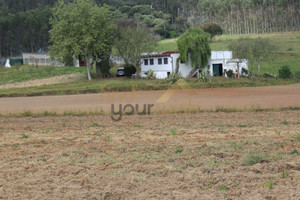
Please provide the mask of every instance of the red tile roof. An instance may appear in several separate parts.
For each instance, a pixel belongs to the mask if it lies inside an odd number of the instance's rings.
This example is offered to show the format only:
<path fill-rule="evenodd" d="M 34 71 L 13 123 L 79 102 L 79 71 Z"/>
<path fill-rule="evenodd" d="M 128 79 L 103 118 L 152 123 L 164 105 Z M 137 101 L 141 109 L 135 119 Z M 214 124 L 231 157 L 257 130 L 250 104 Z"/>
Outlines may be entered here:
<path fill-rule="evenodd" d="M 172 54 L 179 53 L 179 51 L 166 51 L 168 52 L 163 52 L 159 54 L 153 54 L 147 55 L 143 55 L 142 58 L 155 57 L 168 57 Z"/>

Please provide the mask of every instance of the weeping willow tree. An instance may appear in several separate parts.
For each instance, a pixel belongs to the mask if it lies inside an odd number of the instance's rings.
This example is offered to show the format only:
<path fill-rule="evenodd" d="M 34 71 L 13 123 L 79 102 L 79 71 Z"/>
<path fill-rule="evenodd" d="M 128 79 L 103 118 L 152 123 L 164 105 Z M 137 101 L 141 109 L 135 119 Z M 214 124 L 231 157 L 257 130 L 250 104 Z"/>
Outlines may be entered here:
<path fill-rule="evenodd" d="M 210 38 L 210 34 L 205 32 L 201 29 L 189 29 L 188 32 L 184 33 L 177 41 L 177 45 L 179 52 L 180 50 L 180 55 L 177 61 L 176 73 L 178 73 L 179 67 L 179 59 L 183 62 L 187 63 L 190 59 L 192 67 L 197 68 L 203 68 L 208 64 L 208 60 L 211 54 L 211 49 L 209 45 Z"/>

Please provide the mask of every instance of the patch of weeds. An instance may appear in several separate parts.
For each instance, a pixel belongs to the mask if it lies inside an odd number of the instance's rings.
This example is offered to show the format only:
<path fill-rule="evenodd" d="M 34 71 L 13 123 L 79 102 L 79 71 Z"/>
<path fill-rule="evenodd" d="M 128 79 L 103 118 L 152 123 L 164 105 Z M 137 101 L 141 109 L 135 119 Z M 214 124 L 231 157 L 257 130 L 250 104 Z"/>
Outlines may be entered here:
<path fill-rule="evenodd" d="M 176 154 L 181 153 L 183 152 L 183 148 L 177 148 L 175 152 Z"/>
<path fill-rule="evenodd" d="M 237 126 L 237 127 L 242 128 L 244 128 L 248 126 L 246 125 L 240 124 L 238 125 Z"/>
<path fill-rule="evenodd" d="M 112 140 L 112 138 L 113 137 L 110 136 L 106 137 L 106 141 L 109 142 L 113 141 Z"/>
<path fill-rule="evenodd" d="M 171 129 L 170 132 L 172 136 L 176 136 L 177 134 L 177 130 L 175 129 Z"/>
<path fill-rule="evenodd" d="M 289 174 L 287 170 L 285 169 L 284 168 L 281 174 L 281 176 L 283 179 L 288 177 Z"/>
<path fill-rule="evenodd" d="M 92 123 L 91 127 L 98 127 L 101 126 L 97 123 Z"/>
<path fill-rule="evenodd" d="M 298 135 L 291 138 L 295 139 L 298 143 L 299 142 L 300 144 L 300 135 Z"/>
<path fill-rule="evenodd" d="M 288 125 L 289 123 L 285 120 L 280 123 L 283 125 Z"/>
<path fill-rule="evenodd" d="M 101 130 L 97 131 L 93 134 L 96 136 L 100 136 L 101 135 L 103 131 Z"/>
<path fill-rule="evenodd" d="M 45 139 L 41 139 L 41 141 L 39 142 L 46 143 L 46 140 Z"/>
<path fill-rule="evenodd" d="M 263 159 L 264 158 L 260 155 L 254 154 L 248 154 L 245 156 L 244 157 L 241 163 L 242 166 L 251 166 L 255 164 L 260 163 Z"/>
<path fill-rule="evenodd" d="M 110 192 L 106 192 L 104 196 L 103 200 L 108 200 L 110 195 Z"/>
<path fill-rule="evenodd" d="M 273 182 L 273 178 L 271 178 L 271 179 L 266 181 L 263 183 L 263 187 L 268 187 L 270 190 L 273 189 L 274 183 Z"/>
<path fill-rule="evenodd" d="M 232 149 L 233 148 L 235 150 L 242 150 L 245 148 L 240 144 L 235 143 L 237 142 L 228 142 L 228 143 Z"/>
<path fill-rule="evenodd" d="M 291 155 L 296 154 L 298 155 L 300 153 L 296 150 L 298 149 L 294 149 L 294 150 L 290 152 Z"/>
<path fill-rule="evenodd" d="M 236 181 L 234 183 L 235 188 L 236 186 L 237 188 L 240 184 Z"/>
<path fill-rule="evenodd" d="M 12 145 L 15 147 L 18 147 L 19 145 L 19 143 L 17 143 Z"/>
<path fill-rule="evenodd" d="M 207 181 L 206 183 L 206 187 L 209 189 L 211 189 L 215 183 L 215 180 L 214 177 L 211 181 Z"/>
<path fill-rule="evenodd" d="M 229 188 L 225 185 L 221 185 L 219 188 L 220 191 L 225 192 L 229 190 Z"/>
<path fill-rule="evenodd" d="M 66 127 L 66 123 L 64 121 L 62 124 L 62 127 Z"/>
<path fill-rule="evenodd" d="M 142 128 L 143 126 L 142 125 L 134 124 L 134 126 L 132 127 L 137 128 Z"/>
<path fill-rule="evenodd" d="M 22 133 L 21 138 L 25 139 L 29 138 L 29 135 L 23 134 Z"/>

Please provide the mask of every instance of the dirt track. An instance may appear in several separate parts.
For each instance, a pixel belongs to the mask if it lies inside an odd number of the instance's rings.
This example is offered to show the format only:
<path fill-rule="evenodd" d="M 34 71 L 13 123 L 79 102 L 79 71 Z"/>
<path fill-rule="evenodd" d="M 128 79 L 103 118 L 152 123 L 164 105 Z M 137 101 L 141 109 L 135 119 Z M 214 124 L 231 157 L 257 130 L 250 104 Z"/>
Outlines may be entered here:
<path fill-rule="evenodd" d="M 93 111 L 101 109 L 106 112 L 111 112 L 111 103 L 116 105 L 121 104 L 137 104 L 141 105 L 146 104 L 154 104 L 154 110 L 173 110 L 185 108 L 189 108 L 214 109 L 219 107 L 228 108 L 249 108 L 253 107 L 268 108 L 300 106 L 300 84 L 293 84 L 295 85 L 262 87 L 244 88 L 225 88 L 203 89 L 190 90 L 146 91 L 127 92 L 117 93 L 90 94 L 82 95 L 60 96 L 27 97 L 7 98 L 0 98 L 0 114 L 22 112 L 25 110 L 29 110 L 33 112 L 52 111 L 58 112 L 71 111 Z"/>

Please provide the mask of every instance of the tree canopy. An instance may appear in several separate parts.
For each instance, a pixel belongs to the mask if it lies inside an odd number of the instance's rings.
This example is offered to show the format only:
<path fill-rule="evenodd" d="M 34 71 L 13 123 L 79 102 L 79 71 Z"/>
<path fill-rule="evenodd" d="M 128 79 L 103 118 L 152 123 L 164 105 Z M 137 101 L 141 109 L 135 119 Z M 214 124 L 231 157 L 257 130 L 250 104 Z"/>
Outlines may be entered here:
<path fill-rule="evenodd" d="M 208 64 L 208 60 L 211 54 L 211 49 L 209 45 L 210 38 L 210 34 L 209 34 L 205 32 L 201 29 L 189 29 L 187 33 L 182 34 L 177 41 L 177 45 L 179 52 L 180 50 L 180 55 L 179 59 L 183 61 L 183 62 L 187 62 L 190 56 L 192 66 L 194 67 L 198 67 L 203 68 Z"/>
<path fill-rule="evenodd" d="M 53 10 L 53 16 L 50 21 L 52 28 L 50 31 L 50 40 L 52 44 L 50 47 L 50 53 L 51 57 L 63 61 L 71 55 L 84 60 L 87 66 L 87 71 L 88 79 L 91 79 L 90 70 L 91 61 L 95 61 L 99 59 L 99 54 L 110 54 L 111 51 L 113 35 L 115 28 L 111 15 L 106 7 L 98 7 L 93 0 L 76 0 L 72 3 L 66 3 L 60 0 Z"/>
<path fill-rule="evenodd" d="M 135 26 L 137 27 L 131 25 L 131 26 L 120 27 L 117 35 L 114 46 L 116 47 L 118 54 L 122 57 L 126 64 L 133 64 L 135 67 L 137 72 L 137 76 L 139 76 L 141 69 L 140 70 L 141 64 L 141 54 L 144 53 L 151 52 L 155 49 L 158 39 L 149 29 L 140 25 Z"/>
<path fill-rule="evenodd" d="M 271 58 L 276 48 L 277 47 L 268 40 L 269 39 L 258 37 L 260 38 L 249 38 L 245 37 L 237 40 L 233 42 L 229 45 L 229 49 L 233 51 L 233 57 L 241 60 L 245 59 L 249 60 L 248 61 L 249 68 L 251 73 L 255 75 L 255 72 L 252 66 L 257 64 L 257 71 L 259 76 L 260 74 L 260 67 L 262 62 L 267 60 Z"/>

